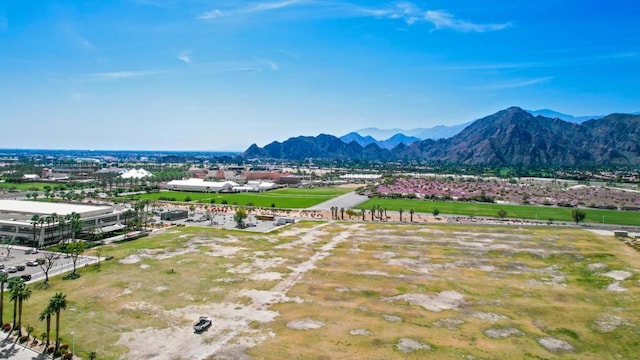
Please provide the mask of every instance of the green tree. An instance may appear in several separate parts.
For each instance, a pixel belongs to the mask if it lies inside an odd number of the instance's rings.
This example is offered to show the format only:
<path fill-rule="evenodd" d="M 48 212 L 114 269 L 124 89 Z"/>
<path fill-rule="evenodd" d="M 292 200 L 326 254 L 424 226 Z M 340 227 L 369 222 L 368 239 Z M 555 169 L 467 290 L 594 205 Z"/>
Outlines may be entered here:
<path fill-rule="evenodd" d="M 10 296 L 9 300 L 14 302 L 13 309 L 13 320 L 12 329 L 16 328 L 17 321 L 17 317 L 18 299 L 14 294 L 14 293 L 13 289 L 19 286 L 19 284 L 24 282 L 20 279 L 22 278 L 14 277 L 15 278 L 10 278 L 8 282 L 8 288 L 10 288 L 11 289 Z"/>
<path fill-rule="evenodd" d="M 236 223 L 238 228 L 242 228 L 244 223 L 244 221 L 248 216 L 246 210 L 243 208 L 239 208 L 235 213 L 233 218 Z"/>
<path fill-rule="evenodd" d="M 38 247 L 37 234 L 37 226 L 39 222 L 40 218 L 40 216 L 36 214 L 32 216 L 30 220 L 33 227 L 33 245 L 34 247 Z"/>
<path fill-rule="evenodd" d="M 56 335 L 55 352 L 57 352 L 59 348 L 60 342 L 59 334 L 60 324 L 60 317 L 61 311 L 66 309 L 67 306 L 66 295 L 62 293 L 56 293 L 49 301 L 48 307 L 50 307 L 52 312 L 56 314 Z"/>
<path fill-rule="evenodd" d="M 502 209 L 501 209 L 497 211 L 497 214 L 499 218 L 504 218 L 508 215 L 507 214 L 506 210 Z"/>
<path fill-rule="evenodd" d="M 0 272 L 0 326 L 4 325 L 3 315 L 4 311 L 4 290 L 5 284 L 8 280 L 8 274 L 3 272 Z"/>
<path fill-rule="evenodd" d="M 12 296 L 15 288 L 15 295 L 18 300 L 18 328 L 19 336 L 22 336 L 22 322 L 23 306 L 23 302 L 28 300 L 30 297 L 32 292 L 30 288 L 22 281 L 20 281 L 18 286 L 12 289 Z"/>
<path fill-rule="evenodd" d="M 46 320 L 46 342 L 45 349 L 49 347 L 50 341 L 51 320 L 51 316 L 55 313 L 50 306 L 50 304 L 47 304 L 47 305 L 43 311 L 39 314 L 39 320 L 42 321 Z"/>
<path fill-rule="evenodd" d="M 71 256 L 73 264 L 73 271 L 71 275 L 73 275 L 73 277 L 78 277 L 78 274 L 76 273 L 77 267 L 76 267 L 79 256 L 84 252 L 85 248 L 85 243 L 82 241 L 76 241 L 78 242 L 73 242 L 67 245 L 66 249 L 67 253 Z"/>
<path fill-rule="evenodd" d="M 440 212 L 438 208 L 434 208 L 434 211 L 433 209 L 432 213 L 434 217 L 439 215 Z"/>
<path fill-rule="evenodd" d="M 572 209 L 571 211 L 571 215 L 572 219 L 577 223 L 575 224 L 579 224 L 579 222 L 584 220 L 586 217 L 586 212 L 580 209 Z"/>

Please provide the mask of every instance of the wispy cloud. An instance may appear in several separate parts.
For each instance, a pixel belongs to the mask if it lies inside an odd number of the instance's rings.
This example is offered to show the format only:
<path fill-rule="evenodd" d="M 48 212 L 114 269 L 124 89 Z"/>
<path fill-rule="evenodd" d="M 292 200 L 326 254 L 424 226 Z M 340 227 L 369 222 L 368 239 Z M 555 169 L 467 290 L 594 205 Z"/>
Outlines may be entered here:
<path fill-rule="evenodd" d="M 509 89 L 520 88 L 534 85 L 546 82 L 553 79 L 552 75 L 551 76 L 543 77 L 533 79 L 519 80 L 509 82 L 494 84 L 489 84 L 471 87 L 471 89 L 476 90 L 504 90 Z"/>
<path fill-rule="evenodd" d="M 256 3 L 243 7 L 227 9 L 214 9 L 200 14 L 197 18 L 203 20 L 212 20 L 227 17 L 254 15 L 292 7 L 308 10 L 315 10 L 306 12 L 303 14 L 314 16 L 324 16 L 348 18 L 353 17 L 369 17 L 403 21 L 409 25 L 420 23 L 429 23 L 434 26 L 434 30 L 447 29 L 463 32 L 484 32 L 502 30 L 512 26 L 511 22 L 492 24 L 482 24 L 458 19 L 449 12 L 442 10 L 430 10 L 424 9 L 411 2 L 404 1 L 392 3 L 385 7 L 365 7 L 353 3 L 324 0 L 283 0 L 271 2 Z"/>
<path fill-rule="evenodd" d="M 247 15 L 271 11 L 281 9 L 292 6 L 311 3 L 314 1 L 306 0 L 285 0 L 281 1 L 269 2 L 251 4 L 245 7 L 226 10 L 215 9 L 207 12 L 201 13 L 198 17 L 198 19 L 205 20 L 211 20 L 223 17 L 227 17 L 239 15 Z"/>
<path fill-rule="evenodd" d="M 190 64 L 191 62 L 192 61 L 188 51 L 183 51 L 175 57 L 186 64 Z"/>
<path fill-rule="evenodd" d="M 68 21 L 61 21 L 59 24 L 60 30 L 74 43 L 78 45 L 87 50 L 91 50 L 94 49 L 94 45 L 90 41 L 80 34 L 80 32 Z"/>
<path fill-rule="evenodd" d="M 103 72 L 87 74 L 80 75 L 78 79 L 89 81 L 111 81 L 124 80 L 143 77 L 153 75 L 159 73 L 156 71 L 144 70 L 146 71 L 127 71 L 107 72 Z"/>
<path fill-rule="evenodd" d="M 256 59 L 256 60 L 258 63 L 263 65 L 274 71 L 276 71 L 280 69 L 279 65 L 269 59 Z"/>
<path fill-rule="evenodd" d="M 512 25 L 511 23 L 493 24 L 477 24 L 457 19 L 448 12 L 440 10 L 430 10 L 425 12 L 424 19 L 430 22 L 434 25 L 436 29 L 448 28 L 459 31 L 466 32 L 484 32 L 502 30 Z"/>

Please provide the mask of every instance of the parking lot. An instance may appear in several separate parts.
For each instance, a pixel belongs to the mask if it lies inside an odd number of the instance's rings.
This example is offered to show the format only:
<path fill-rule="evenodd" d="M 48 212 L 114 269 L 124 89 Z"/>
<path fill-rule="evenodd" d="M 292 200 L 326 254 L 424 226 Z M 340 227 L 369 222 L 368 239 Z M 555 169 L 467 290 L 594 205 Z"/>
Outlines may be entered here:
<path fill-rule="evenodd" d="M 42 268 L 36 263 L 37 259 L 43 257 L 43 251 L 39 251 L 31 254 L 32 248 L 21 246 L 12 246 L 9 248 L 6 246 L 0 246 L 0 271 L 7 273 L 9 278 L 18 277 L 23 277 L 27 283 L 37 281 L 45 277 Z M 73 265 L 72 258 L 66 254 L 61 253 L 57 253 L 54 259 L 53 265 L 49 272 L 49 276 L 55 275 L 73 270 Z M 77 261 L 76 267 L 79 268 L 97 261 L 96 257 L 80 256 Z"/>
<path fill-rule="evenodd" d="M 188 218 L 177 220 L 160 220 L 160 216 L 154 216 L 154 222 L 159 223 L 181 225 L 187 225 L 208 227 L 226 229 L 238 229 L 234 220 L 234 212 L 220 213 L 211 213 L 210 216 L 204 211 L 196 211 L 193 213 L 190 212 Z M 269 232 L 279 227 L 274 220 L 258 220 L 253 214 L 249 214 L 247 218 L 244 221 L 246 231 L 247 230 L 261 232 Z M 169 211 L 173 209 L 165 209 Z"/>

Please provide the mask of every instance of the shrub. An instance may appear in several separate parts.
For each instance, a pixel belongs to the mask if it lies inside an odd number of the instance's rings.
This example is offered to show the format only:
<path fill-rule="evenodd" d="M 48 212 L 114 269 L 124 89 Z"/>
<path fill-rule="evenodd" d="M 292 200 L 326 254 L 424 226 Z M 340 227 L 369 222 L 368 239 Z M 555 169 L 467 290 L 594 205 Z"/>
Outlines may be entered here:
<path fill-rule="evenodd" d="M 68 344 L 61 344 L 60 346 L 60 350 L 68 350 L 69 346 Z"/>
<path fill-rule="evenodd" d="M 2 328 L 3 330 L 3 331 L 7 332 L 11 330 L 12 325 L 9 323 L 5 323 Z"/>
<path fill-rule="evenodd" d="M 22 335 L 21 337 L 20 335 L 19 342 L 23 343 L 27 341 L 28 340 L 28 336 L 26 335 Z"/>
<path fill-rule="evenodd" d="M 67 353 L 63 355 L 63 359 L 68 360 L 72 359 L 73 358 L 73 354 L 69 353 Z"/>
<path fill-rule="evenodd" d="M 50 345 L 47 349 L 46 352 L 49 353 L 53 353 L 55 351 L 55 347 L 54 345 Z"/>

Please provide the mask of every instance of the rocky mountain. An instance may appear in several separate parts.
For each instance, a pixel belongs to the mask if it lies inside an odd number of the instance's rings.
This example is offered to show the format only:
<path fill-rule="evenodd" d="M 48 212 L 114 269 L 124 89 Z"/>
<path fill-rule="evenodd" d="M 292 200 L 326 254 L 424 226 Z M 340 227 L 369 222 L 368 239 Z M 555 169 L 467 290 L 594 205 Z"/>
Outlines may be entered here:
<path fill-rule="evenodd" d="M 465 164 L 481 164 L 523 166 L 576 166 L 600 164 L 623 164 L 640 165 L 640 116 L 628 114 L 613 114 L 579 124 L 568 122 L 560 119 L 534 115 L 516 106 L 475 121 L 459 133 L 449 138 L 436 140 L 428 139 L 407 145 L 400 143 L 391 150 L 383 149 L 372 143 L 364 147 L 354 141 L 347 144 L 332 135 L 292 138 L 282 143 L 275 142 L 261 148 L 254 145 L 245 152 L 244 156 L 299 160 L 307 158 L 325 158 L 375 160 L 409 160 L 442 161 Z"/>

